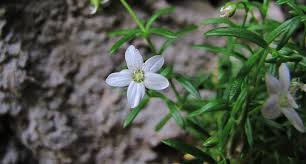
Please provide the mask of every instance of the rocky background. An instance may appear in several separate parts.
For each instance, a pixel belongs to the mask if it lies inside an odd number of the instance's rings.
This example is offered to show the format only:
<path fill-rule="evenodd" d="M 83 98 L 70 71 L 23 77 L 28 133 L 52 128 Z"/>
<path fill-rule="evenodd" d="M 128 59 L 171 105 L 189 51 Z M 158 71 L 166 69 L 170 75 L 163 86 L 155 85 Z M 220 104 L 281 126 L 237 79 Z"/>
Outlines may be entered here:
<path fill-rule="evenodd" d="M 167 114 L 167 110 L 161 101 L 154 100 L 140 113 L 131 127 L 124 129 L 122 123 L 130 110 L 126 104 L 125 90 L 108 87 L 104 81 L 108 74 L 121 69 L 124 59 L 124 50 L 129 45 L 124 45 L 116 55 L 110 57 L 108 50 L 118 38 L 111 38 L 106 33 L 119 28 L 135 27 L 134 23 L 117 0 L 112 0 L 100 11 L 94 15 L 90 15 L 89 4 L 88 0 L 1 0 L 0 5 L 0 164 L 33 164 L 37 163 L 48 164 L 68 163 L 79 164 L 95 163 L 100 164 L 116 164 L 169 163 L 180 157 L 177 153 L 160 144 L 161 139 L 186 136 L 172 120 L 158 133 L 154 132 L 154 127 L 161 117 Z M 218 9 L 222 3 L 218 1 L 194 0 L 135 0 L 129 1 L 140 17 L 147 18 L 151 15 L 153 11 L 170 5 L 176 7 L 176 11 L 168 16 L 164 17 L 157 22 L 156 26 L 165 26 L 173 30 L 191 24 L 201 24 L 202 19 L 218 16 Z M 164 53 L 167 63 L 175 63 L 175 68 L 178 72 L 192 74 L 196 71 L 206 72 L 212 69 L 216 60 L 215 55 L 189 48 L 191 44 L 199 44 L 205 41 L 202 34 L 211 27 L 201 26 L 198 30 L 182 38 Z M 143 55 L 150 56 L 149 50 L 143 40 L 134 40 L 129 42 L 139 48 Z M 155 45 L 161 45 L 163 40 L 159 38 L 154 38 Z M 207 40 L 216 44 L 222 44 L 223 40 Z M 169 90 L 165 90 L 169 96 L 174 95 Z"/>

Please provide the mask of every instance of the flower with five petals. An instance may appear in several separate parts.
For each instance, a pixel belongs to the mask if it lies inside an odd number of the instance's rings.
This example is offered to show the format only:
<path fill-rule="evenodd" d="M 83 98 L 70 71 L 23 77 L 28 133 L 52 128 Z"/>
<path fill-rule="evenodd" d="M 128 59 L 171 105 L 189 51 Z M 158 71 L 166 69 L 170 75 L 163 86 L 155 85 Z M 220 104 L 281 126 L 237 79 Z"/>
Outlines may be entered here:
<path fill-rule="evenodd" d="M 155 73 L 163 66 L 164 62 L 164 58 L 160 55 L 156 55 L 150 58 L 144 63 L 141 55 L 139 51 L 132 45 L 128 47 L 125 53 L 125 58 L 127 65 L 128 69 L 125 69 L 119 72 L 113 73 L 108 76 L 106 80 L 107 84 L 114 87 L 123 87 L 128 86 L 127 93 L 128 104 L 131 108 L 135 108 L 140 102 L 144 97 L 146 88 L 154 90 L 163 90 L 169 86 L 169 81 L 162 75 Z"/>
<path fill-rule="evenodd" d="M 290 93 L 289 91 L 290 83 L 290 73 L 288 68 L 286 64 L 283 63 L 279 68 L 279 80 L 269 74 L 266 74 L 266 83 L 269 96 L 268 100 L 267 100 L 262 109 L 261 112 L 264 117 L 268 119 L 274 119 L 278 117 L 282 114 L 284 114 L 290 122 L 297 130 L 301 132 L 305 132 L 305 128 L 303 124 L 303 122 L 298 114 L 294 109 L 294 108 L 298 108 L 298 106 L 293 97 Z"/>

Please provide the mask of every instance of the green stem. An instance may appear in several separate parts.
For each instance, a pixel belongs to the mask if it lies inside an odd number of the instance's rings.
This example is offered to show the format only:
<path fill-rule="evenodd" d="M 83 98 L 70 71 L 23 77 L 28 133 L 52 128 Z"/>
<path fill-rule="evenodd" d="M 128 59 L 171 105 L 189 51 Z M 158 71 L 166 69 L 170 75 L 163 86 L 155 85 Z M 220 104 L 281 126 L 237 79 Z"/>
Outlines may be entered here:
<path fill-rule="evenodd" d="M 143 32 L 146 33 L 146 28 L 145 30 L 144 26 L 136 15 L 135 13 L 129 5 L 125 0 L 120 0 L 120 1 L 126 9 L 131 16 L 132 18 Z"/>
<path fill-rule="evenodd" d="M 304 23 L 304 31 L 302 40 L 302 44 L 301 47 L 305 48 L 306 44 L 305 46 L 306 38 L 306 23 Z"/>
<path fill-rule="evenodd" d="M 246 23 L 248 15 L 249 10 L 248 9 L 247 5 L 245 3 L 241 2 L 240 3 L 244 6 L 245 12 L 244 19 L 243 20 L 242 27 L 244 27 Z"/>
<path fill-rule="evenodd" d="M 153 53 L 157 55 L 158 54 L 156 49 L 150 38 L 147 35 L 146 37 L 147 31 L 144 26 L 139 19 L 136 14 L 129 5 L 126 1 L 127 0 L 120 0 L 120 1 L 126 9 L 138 26 L 142 31 L 145 35 L 145 39 Z"/>
<path fill-rule="evenodd" d="M 181 98 L 171 78 L 169 81 L 170 85 L 174 92 L 176 96 L 176 97 L 178 100 L 179 102 L 181 99 Z"/>
<path fill-rule="evenodd" d="M 149 37 L 146 37 L 145 39 L 153 53 L 156 55 L 160 55 L 157 53 L 157 51 L 154 45 Z"/>

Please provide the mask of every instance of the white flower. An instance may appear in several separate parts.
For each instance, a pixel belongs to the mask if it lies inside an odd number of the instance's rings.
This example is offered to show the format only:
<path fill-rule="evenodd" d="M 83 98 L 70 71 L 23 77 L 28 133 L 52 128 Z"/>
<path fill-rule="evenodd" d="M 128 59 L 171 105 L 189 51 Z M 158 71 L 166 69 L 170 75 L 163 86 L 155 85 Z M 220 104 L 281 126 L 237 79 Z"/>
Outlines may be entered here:
<path fill-rule="evenodd" d="M 128 47 L 125 53 L 125 58 L 127 65 L 128 69 L 125 69 L 119 72 L 113 73 L 108 76 L 106 80 L 106 83 L 111 86 L 118 87 L 123 87 L 128 86 L 127 95 L 128 103 L 131 108 L 135 108 L 140 102 L 143 98 L 145 94 L 145 88 L 156 90 L 162 90 L 168 87 L 169 83 L 167 79 L 161 75 L 156 73 L 164 64 L 164 59 L 161 55 L 157 55 L 150 58 L 143 64 L 143 59 L 139 51 L 132 45 Z"/>
<path fill-rule="evenodd" d="M 288 67 L 283 62 L 279 68 L 279 80 L 269 74 L 266 74 L 266 79 L 267 89 L 269 94 L 269 98 L 268 99 L 264 105 L 261 111 L 263 116 L 268 119 L 274 119 L 278 117 L 282 114 L 284 114 L 290 122 L 297 130 L 301 132 L 305 132 L 305 128 L 301 119 L 298 114 L 294 109 L 299 107 L 292 96 L 289 91 L 290 83 L 290 73 Z"/>

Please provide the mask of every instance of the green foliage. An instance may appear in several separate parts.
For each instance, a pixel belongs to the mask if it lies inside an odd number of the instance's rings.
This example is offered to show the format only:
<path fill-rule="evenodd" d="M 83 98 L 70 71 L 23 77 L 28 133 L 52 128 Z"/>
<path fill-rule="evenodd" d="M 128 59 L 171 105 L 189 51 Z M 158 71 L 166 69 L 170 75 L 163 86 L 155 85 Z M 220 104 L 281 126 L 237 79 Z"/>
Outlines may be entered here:
<path fill-rule="evenodd" d="M 131 111 L 124 123 L 124 127 L 130 125 L 141 110 L 148 103 L 151 98 L 161 99 L 170 112 L 162 117 L 155 127 L 155 131 L 159 132 L 171 118 L 188 134 L 192 136 L 195 141 L 191 145 L 175 139 L 164 140 L 163 143 L 183 153 L 189 153 L 195 157 L 196 162 L 223 163 L 283 163 L 305 163 L 305 157 L 306 137 L 294 129 L 292 125 L 283 117 L 273 120 L 265 119 L 260 112 L 268 96 L 265 84 L 265 73 L 276 74 L 277 69 L 281 63 L 288 63 L 293 80 L 296 83 L 292 90 L 296 93 L 296 99 L 300 107 L 297 111 L 304 121 L 306 117 L 306 93 L 302 89 L 306 82 L 306 49 L 305 45 L 306 27 L 305 5 L 298 4 L 293 0 L 278 0 L 277 4 L 286 6 L 290 11 L 287 20 L 280 22 L 273 20 L 267 16 L 269 9 L 269 0 L 263 0 L 262 2 L 244 0 L 240 1 L 232 1 L 238 9 L 244 11 L 243 21 L 234 21 L 229 18 L 210 18 L 203 21 L 203 25 L 213 25 L 217 27 L 204 33 L 203 37 L 219 37 L 227 40 L 224 46 L 205 43 L 198 43 L 191 47 L 200 51 L 218 54 L 218 65 L 212 73 L 191 75 L 185 76 L 175 71 L 172 65 L 167 65 L 161 69 L 161 74 L 169 79 L 171 89 L 176 97 L 172 99 L 161 92 L 149 90 L 146 97 L 139 106 Z M 161 16 L 175 11 L 172 7 L 159 10 L 145 21 L 140 21 L 133 10 L 125 0 L 120 0 L 135 22 L 137 27 L 129 29 L 120 29 L 109 34 L 113 37 L 121 37 L 110 49 L 111 54 L 115 53 L 121 46 L 134 39 L 145 39 L 151 52 L 157 55 L 163 55 L 166 49 L 178 39 L 197 29 L 197 25 L 190 25 L 184 28 L 173 31 L 163 27 L 153 27 Z M 200 94 L 203 89 L 213 90 L 216 94 L 212 99 L 206 100 Z M 150 38 L 154 35 L 164 38 L 164 42 L 158 50 Z M 260 19 L 254 15 L 254 11 L 259 11 L 261 15 Z M 181 90 L 176 89 L 179 85 Z"/>
<path fill-rule="evenodd" d="M 213 164 L 214 162 L 215 164 L 215 160 L 210 157 L 209 155 L 197 148 L 187 144 L 180 140 L 170 139 L 166 139 L 168 140 L 164 140 L 163 143 L 180 151 L 184 153 L 187 153 L 192 155 L 204 162 L 205 161 Z"/>

